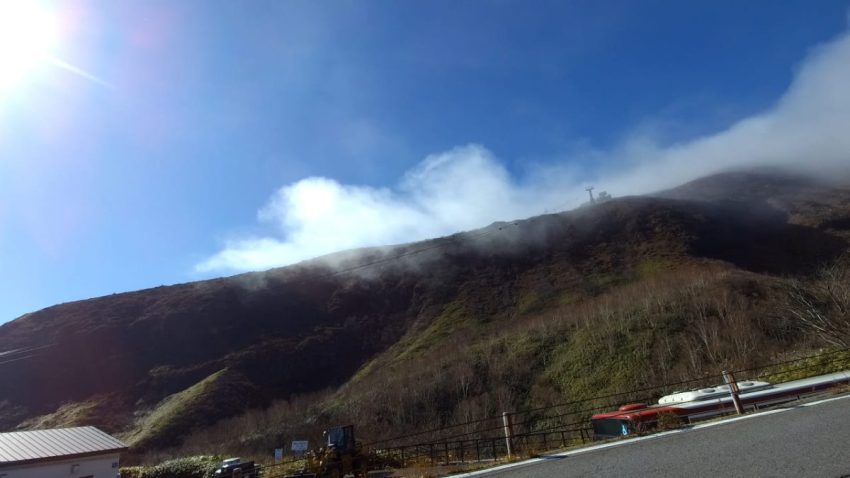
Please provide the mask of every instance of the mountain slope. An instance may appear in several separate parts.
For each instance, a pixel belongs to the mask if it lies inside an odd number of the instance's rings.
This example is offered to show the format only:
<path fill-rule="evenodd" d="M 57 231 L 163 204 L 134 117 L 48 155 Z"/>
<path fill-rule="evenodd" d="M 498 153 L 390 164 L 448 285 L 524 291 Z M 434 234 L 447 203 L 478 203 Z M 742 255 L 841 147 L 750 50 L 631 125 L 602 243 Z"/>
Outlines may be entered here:
<path fill-rule="evenodd" d="M 622 384 L 635 369 L 624 366 L 604 340 L 614 340 L 641 364 L 651 360 L 658 340 L 685 336 L 698 314 L 692 305 L 725 296 L 750 334 L 767 344 L 758 354 L 804 342 L 756 319 L 779 297 L 776 282 L 788 277 L 804 278 L 846 253 L 850 228 L 850 190 L 772 171 L 715 175 L 654 196 L 621 198 L 568 212 L 537 217 L 419 243 L 344 253 L 266 272 L 120 294 L 54 306 L 0 326 L 0 350 L 16 361 L 0 366 L 0 383 L 16 384 L 0 390 L 0 429 L 95 422 L 110 431 L 123 433 L 138 450 L 174 446 L 192 432 L 247 410 L 329 389 L 334 391 L 321 407 L 327 420 L 370 417 L 368 431 L 377 435 L 398 427 L 425 426 L 438 411 L 444 421 L 455 415 L 466 399 L 469 412 L 481 413 L 494 407 L 559 399 L 580 389 Z M 462 367 L 479 367 L 463 393 L 438 389 L 444 385 L 431 367 L 440 357 L 454 356 L 442 374 L 461 374 Z M 650 296 L 677 313 L 646 307 L 662 319 L 651 334 L 630 309 L 637 298 Z M 402 412 L 373 399 L 376 388 L 392 383 Z M 677 368 L 690 359 L 692 369 L 712 359 L 706 356 L 690 358 L 670 352 Z M 606 303 L 611 308 L 610 321 L 590 326 Z M 595 364 L 584 364 L 584 348 L 598 347 Z M 551 315 L 551 334 L 531 324 Z M 692 282 L 697 293 L 681 293 L 676 286 Z M 501 365 L 498 371 L 481 358 L 488 354 Z M 611 370 L 620 370 L 620 379 L 610 380 Z M 427 407 L 417 400 L 433 398 Z"/>

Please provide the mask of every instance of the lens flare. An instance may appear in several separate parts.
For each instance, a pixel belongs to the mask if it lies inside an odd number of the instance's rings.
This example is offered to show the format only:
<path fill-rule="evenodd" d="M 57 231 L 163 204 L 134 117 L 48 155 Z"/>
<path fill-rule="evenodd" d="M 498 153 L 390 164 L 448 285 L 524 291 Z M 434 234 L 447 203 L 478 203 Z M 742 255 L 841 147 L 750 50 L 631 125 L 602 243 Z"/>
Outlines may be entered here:
<path fill-rule="evenodd" d="M 57 45 L 59 28 L 56 15 L 40 3 L 31 1 L 0 0 L 0 92 L 28 80 L 37 68 L 49 62 L 54 49 Z"/>

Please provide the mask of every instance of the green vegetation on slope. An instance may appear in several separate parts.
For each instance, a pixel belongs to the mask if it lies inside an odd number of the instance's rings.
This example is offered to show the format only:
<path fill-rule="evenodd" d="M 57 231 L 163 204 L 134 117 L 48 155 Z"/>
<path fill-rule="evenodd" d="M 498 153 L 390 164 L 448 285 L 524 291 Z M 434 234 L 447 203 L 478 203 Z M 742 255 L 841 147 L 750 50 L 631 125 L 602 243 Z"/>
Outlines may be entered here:
<path fill-rule="evenodd" d="M 757 377 L 774 383 L 778 383 L 806 378 L 814 376 L 846 370 L 850 368 L 850 351 L 844 350 L 836 350 L 831 352 L 819 354 L 813 357 L 787 364 L 759 373 Z"/>
<path fill-rule="evenodd" d="M 642 323 L 602 323 L 595 327 L 578 329 L 567 341 L 552 352 L 553 358 L 546 371 L 547 375 L 567 399 L 582 399 L 635 388 L 647 368 L 652 357 L 653 332 L 644 328 Z"/>
<path fill-rule="evenodd" d="M 96 395 L 86 400 L 62 404 L 57 410 L 51 413 L 31 418 L 20 424 L 21 428 L 34 429 L 56 428 L 82 426 L 94 426 L 107 429 L 119 429 L 127 424 L 123 422 L 115 422 L 121 415 L 114 412 L 119 409 L 120 403 L 115 403 L 121 399 L 113 395 Z"/>
<path fill-rule="evenodd" d="M 242 376 L 226 368 L 214 373 L 183 391 L 172 395 L 163 400 L 136 424 L 134 431 L 124 437 L 127 443 L 137 451 L 153 448 L 159 448 L 178 445 L 183 437 L 194 429 L 211 424 L 211 417 L 232 415 L 243 409 L 245 404 L 254 401 L 252 394 L 256 392 L 253 386 Z"/>
<path fill-rule="evenodd" d="M 474 323 L 461 300 L 457 299 L 445 305 L 440 313 L 421 331 L 401 340 L 398 345 L 399 352 L 393 359 L 393 363 L 409 360 L 414 360 L 421 357 L 423 353 L 433 348 L 444 341 L 452 335 Z"/>

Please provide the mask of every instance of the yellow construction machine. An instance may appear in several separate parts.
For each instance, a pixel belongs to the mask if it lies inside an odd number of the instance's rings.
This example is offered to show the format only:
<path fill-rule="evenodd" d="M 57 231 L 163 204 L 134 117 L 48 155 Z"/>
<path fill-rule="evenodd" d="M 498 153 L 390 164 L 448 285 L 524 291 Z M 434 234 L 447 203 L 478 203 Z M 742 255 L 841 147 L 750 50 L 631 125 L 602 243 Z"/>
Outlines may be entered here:
<path fill-rule="evenodd" d="M 342 478 L 348 475 L 352 475 L 356 478 L 367 478 L 369 466 L 369 456 L 363 453 L 360 444 L 355 441 L 353 425 L 330 428 L 324 432 L 325 445 L 317 450 L 308 452 L 306 456 L 306 465 L 302 471 L 286 478 Z"/>

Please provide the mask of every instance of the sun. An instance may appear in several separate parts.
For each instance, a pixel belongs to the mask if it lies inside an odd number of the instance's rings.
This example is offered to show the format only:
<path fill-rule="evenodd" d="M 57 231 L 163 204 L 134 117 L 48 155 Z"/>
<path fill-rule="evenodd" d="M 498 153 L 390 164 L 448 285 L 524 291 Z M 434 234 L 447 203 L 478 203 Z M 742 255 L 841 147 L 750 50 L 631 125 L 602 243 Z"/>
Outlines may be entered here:
<path fill-rule="evenodd" d="M 31 0 L 0 0 L 0 91 L 16 85 L 28 80 L 37 68 L 48 63 L 58 42 L 58 26 L 55 14 L 39 2 Z"/>

